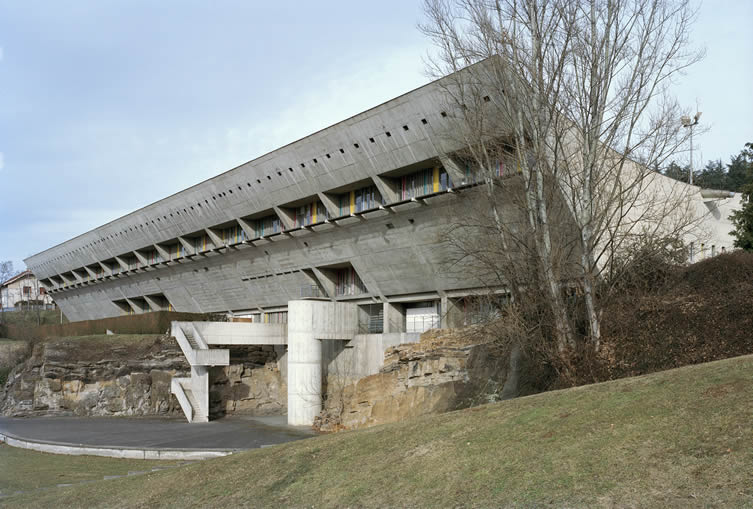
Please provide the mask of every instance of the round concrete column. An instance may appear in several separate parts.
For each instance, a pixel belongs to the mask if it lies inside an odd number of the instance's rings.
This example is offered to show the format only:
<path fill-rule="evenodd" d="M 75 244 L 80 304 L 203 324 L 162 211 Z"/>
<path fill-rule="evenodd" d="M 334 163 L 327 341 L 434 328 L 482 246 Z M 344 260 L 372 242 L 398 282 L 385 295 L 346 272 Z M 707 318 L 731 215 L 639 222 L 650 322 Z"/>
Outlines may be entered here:
<path fill-rule="evenodd" d="M 289 301 L 288 306 L 288 352 L 287 356 L 288 370 L 288 425 L 313 425 L 314 418 L 320 414 L 322 407 L 322 368 L 321 364 L 322 356 L 322 346 L 321 341 L 315 338 L 313 325 L 315 308 L 317 303 L 313 301 Z"/>

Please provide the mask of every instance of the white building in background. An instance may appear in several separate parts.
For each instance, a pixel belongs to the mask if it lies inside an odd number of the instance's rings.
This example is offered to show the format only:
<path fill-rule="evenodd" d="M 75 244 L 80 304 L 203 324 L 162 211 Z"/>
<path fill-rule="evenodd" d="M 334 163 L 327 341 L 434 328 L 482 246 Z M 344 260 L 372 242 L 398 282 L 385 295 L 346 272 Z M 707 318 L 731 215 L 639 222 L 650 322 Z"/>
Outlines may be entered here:
<path fill-rule="evenodd" d="M 5 311 L 32 305 L 41 305 L 46 309 L 54 308 L 55 305 L 47 290 L 32 273 L 29 269 L 12 277 L 0 285 L 0 307 Z"/>

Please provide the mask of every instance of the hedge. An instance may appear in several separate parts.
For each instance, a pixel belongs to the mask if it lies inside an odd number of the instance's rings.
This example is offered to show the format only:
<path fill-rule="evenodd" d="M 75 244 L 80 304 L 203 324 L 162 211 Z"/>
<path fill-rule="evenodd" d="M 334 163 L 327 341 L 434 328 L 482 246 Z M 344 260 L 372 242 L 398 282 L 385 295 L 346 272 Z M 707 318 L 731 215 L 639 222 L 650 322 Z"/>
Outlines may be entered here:
<path fill-rule="evenodd" d="M 23 340 L 39 340 L 54 337 L 67 337 L 105 334 L 109 330 L 116 334 L 162 334 L 170 330 L 171 321 L 221 321 L 226 320 L 225 315 L 161 311 L 134 315 L 121 316 L 101 319 L 40 326 L 18 325 L 9 324 L 5 326 L 6 337 L 10 339 Z"/>

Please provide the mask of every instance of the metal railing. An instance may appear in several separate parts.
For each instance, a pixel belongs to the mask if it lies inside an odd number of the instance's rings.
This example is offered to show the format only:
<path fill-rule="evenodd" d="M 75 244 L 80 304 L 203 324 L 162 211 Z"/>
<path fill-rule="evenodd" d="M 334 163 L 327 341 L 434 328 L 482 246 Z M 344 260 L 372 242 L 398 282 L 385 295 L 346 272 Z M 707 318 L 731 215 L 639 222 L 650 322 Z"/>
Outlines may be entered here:
<path fill-rule="evenodd" d="M 300 287 L 300 298 L 310 298 L 327 297 L 322 290 L 318 285 L 308 285 Z"/>

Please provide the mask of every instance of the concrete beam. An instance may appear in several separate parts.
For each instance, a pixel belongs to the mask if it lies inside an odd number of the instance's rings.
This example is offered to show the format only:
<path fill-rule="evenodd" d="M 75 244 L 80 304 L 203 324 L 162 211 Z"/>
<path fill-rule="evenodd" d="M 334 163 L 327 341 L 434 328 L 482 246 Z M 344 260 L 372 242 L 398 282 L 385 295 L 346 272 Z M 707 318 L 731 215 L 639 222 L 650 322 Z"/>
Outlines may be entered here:
<path fill-rule="evenodd" d="M 138 307 L 131 299 L 127 298 L 125 299 L 135 314 L 142 314 L 143 310 Z"/>
<path fill-rule="evenodd" d="M 245 233 L 249 241 L 250 240 L 256 237 L 253 227 L 249 223 L 239 217 L 234 220 L 238 223 Z"/>
<path fill-rule="evenodd" d="M 114 256 L 114 259 L 119 263 L 121 267 L 121 271 L 125 271 L 129 270 L 129 266 L 128 265 L 123 259 L 118 256 Z"/>
<path fill-rule="evenodd" d="M 184 237 L 180 236 L 177 236 L 178 240 L 183 247 L 186 252 L 186 256 L 192 256 L 196 254 L 196 251 L 193 245 L 187 241 Z"/>
<path fill-rule="evenodd" d="M 290 229 L 294 228 L 295 223 L 293 219 L 288 212 L 277 206 L 274 206 L 273 209 L 281 221 L 283 225 L 284 229 Z"/>
<path fill-rule="evenodd" d="M 329 278 L 319 269 L 315 267 L 311 268 L 312 273 L 317 280 L 321 288 L 323 288 L 329 298 L 334 298 L 335 294 L 335 283 Z"/>
<path fill-rule="evenodd" d="M 402 305 L 389 302 L 384 302 L 383 315 L 383 333 L 402 333 L 406 331 L 405 313 L 404 308 Z"/>
<path fill-rule="evenodd" d="M 458 166 L 451 158 L 445 155 L 440 155 L 440 161 L 450 177 L 454 187 L 462 184 L 465 180 L 465 171 Z"/>
<path fill-rule="evenodd" d="M 382 196 L 387 203 L 399 201 L 399 197 L 397 192 L 393 188 L 387 181 L 386 179 L 377 175 L 370 177 L 374 183 Z"/>
<path fill-rule="evenodd" d="M 152 311 L 160 311 L 162 310 L 158 303 L 153 299 L 149 296 L 144 295 L 144 298 Z"/>
<path fill-rule="evenodd" d="M 222 247 L 224 247 L 224 242 L 223 244 L 222 240 L 212 229 L 208 228 L 204 228 L 205 233 L 208 235 L 212 242 L 214 246 L 214 249 L 218 249 Z"/>
<path fill-rule="evenodd" d="M 149 265 L 147 259 L 137 251 L 133 251 L 134 256 L 138 259 L 142 266 L 145 267 Z"/>
<path fill-rule="evenodd" d="M 240 322 L 195 322 L 192 324 L 208 345 L 287 345 L 287 324 L 250 323 Z"/>
<path fill-rule="evenodd" d="M 325 207 L 330 217 L 334 218 L 340 216 L 339 207 L 330 196 L 322 192 L 318 192 L 317 195 Z"/>
<path fill-rule="evenodd" d="M 162 257 L 164 262 L 166 262 L 170 261 L 170 253 L 160 245 L 155 243 L 153 246 Z"/>
<path fill-rule="evenodd" d="M 103 274 L 107 276 L 112 275 L 112 269 L 108 267 L 104 264 L 101 262 L 99 261 L 97 262 L 102 269 L 103 270 Z"/>

